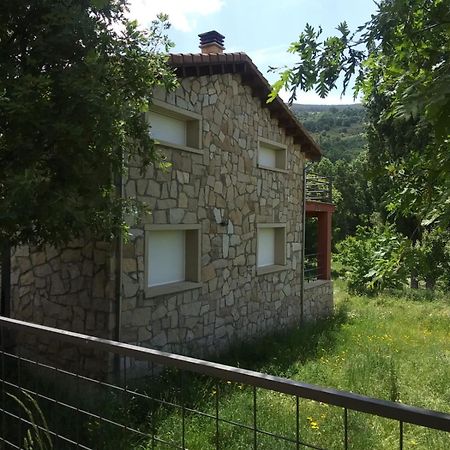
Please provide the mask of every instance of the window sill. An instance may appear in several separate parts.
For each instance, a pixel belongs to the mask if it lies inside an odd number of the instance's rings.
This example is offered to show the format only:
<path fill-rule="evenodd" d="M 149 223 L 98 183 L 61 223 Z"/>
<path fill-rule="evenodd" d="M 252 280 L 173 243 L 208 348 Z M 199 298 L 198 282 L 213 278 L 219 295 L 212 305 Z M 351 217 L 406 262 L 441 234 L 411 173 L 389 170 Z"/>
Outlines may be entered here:
<path fill-rule="evenodd" d="M 284 265 L 269 265 L 271 266 L 267 266 L 259 267 L 257 269 L 257 275 L 263 275 L 271 273 L 279 272 L 288 269 L 288 266 Z"/>
<path fill-rule="evenodd" d="M 286 169 L 283 169 L 279 168 L 271 167 L 259 164 L 258 163 L 258 168 L 262 169 L 276 172 L 280 173 L 284 173 L 286 174 L 290 172 Z"/>
<path fill-rule="evenodd" d="M 150 298 L 164 295 L 171 294 L 194 289 L 202 287 L 202 283 L 200 282 L 183 281 L 181 282 L 172 283 L 156 286 L 146 288 L 145 293 L 145 298 Z"/>
<path fill-rule="evenodd" d="M 181 145 L 177 144 L 173 144 L 168 142 L 162 141 L 156 141 L 156 145 L 162 147 L 166 148 L 179 150 L 197 154 L 203 155 L 203 151 L 204 150 L 191 147 Z"/>

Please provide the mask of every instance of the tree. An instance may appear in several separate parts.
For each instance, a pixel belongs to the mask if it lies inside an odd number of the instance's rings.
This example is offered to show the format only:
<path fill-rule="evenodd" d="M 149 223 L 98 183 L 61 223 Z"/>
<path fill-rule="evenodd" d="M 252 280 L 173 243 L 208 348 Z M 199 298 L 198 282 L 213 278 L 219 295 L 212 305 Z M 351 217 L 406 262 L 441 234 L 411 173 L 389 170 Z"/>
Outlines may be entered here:
<path fill-rule="evenodd" d="M 73 238 L 89 236 L 101 239 L 109 239 L 125 230 L 123 212 L 136 208 L 115 193 L 115 176 L 123 171 L 127 158 L 139 158 L 143 167 L 158 160 L 144 115 L 149 105 L 153 88 L 159 84 L 171 89 L 175 84 L 175 77 L 167 65 L 166 53 L 171 44 L 164 33 L 168 26 L 166 17 L 154 22 L 148 30 L 141 30 L 126 18 L 127 0 L 85 0 L 56 2 L 52 0 L 3 0 L 0 15 L 0 239 L 5 246 L 21 244 L 62 244 Z"/>
<path fill-rule="evenodd" d="M 339 35 L 319 41 L 322 31 L 307 25 L 297 42 L 292 43 L 289 51 L 298 55 L 299 63 L 281 73 L 281 79 L 275 85 L 272 97 L 283 87 L 290 89 L 292 102 L 296 97 L 297 89 L 308 91 L 314 88 L 323 98 L 336 85 L 340 75 L 344 76 L 343 93 L 348 86 L 351 78 L 356 75 L 355 93 L 362 92 L 365 104 L 369 111 L 369 141 L 372 137 L 372 152 L 369 147 L 369 157 L 380 162 L 377 168 L 379 176 L 389 180 L 384 200 L 387 209 L 392 213 L 403 215 L 417 214 L 424 224 L 436 223 L 444 227 L 450 222 L 450 149 L 450 8 L 446 0 L 383 0 L 378 5 L 378 12 L 352 35 L 345 22 L 338 26 Z"/>
<path fill-rule="evenodd" d="M 0 237 L 12 243 L 59 244 L 75 237 L 84 236 L 87 230 L 95 236 L 107 238 L 122 228 L 123 200 L 115 197 L 113 175 L 123 171 L 123 155 L 140 157 L 144 166 L 158 160 L 143 113 L 149 106 L 151 92 L 156 85 L 163 84 L 170 88 L 175 84 L 175 78 L 166 64 L 166 56 L 157 49 L 168 50 L 169 42 L 163 33 L 168 22 L 154 22 L 150 30 L 140 31 L 136 23 L 126 20 L 126 0 L 85 0 L 73 2 L 5 0 L 0 15 L 0 58 L 2 65 L 0 80 Z"/>
<path fill-rule="evenodd" d="M 343 266 L 350 291 L 360 294 L 375 294 L 385 289 L 398 289 L 403 286 L 410 271 L 411 257 L 411 244 L 409 240 L 396 232 L 392 226 L 379 225 L 368 227 L 358 227 L 355 236 L 349 236 L 338 244 L 339 252 L 338 257 Z"/>
<path fill-rule="evenodd" d="M 356 158 L 349 162 L 341 159 L 333 163 L 328 158 L 322 158 L 315 168 L 316 173 L 326 176 L 331 177 L 333 185 L 333 201 L 336 205 L 336 211 L 333 216 L 333 243 L 336 244 L 347 237 L 355 234 L 358 226 L 368 226 L 371 222 L 371 217 L 375 209 L 372 194 L 371 184 L 368 180 L 368 169 L 367 152 L 362 152 Z"/>

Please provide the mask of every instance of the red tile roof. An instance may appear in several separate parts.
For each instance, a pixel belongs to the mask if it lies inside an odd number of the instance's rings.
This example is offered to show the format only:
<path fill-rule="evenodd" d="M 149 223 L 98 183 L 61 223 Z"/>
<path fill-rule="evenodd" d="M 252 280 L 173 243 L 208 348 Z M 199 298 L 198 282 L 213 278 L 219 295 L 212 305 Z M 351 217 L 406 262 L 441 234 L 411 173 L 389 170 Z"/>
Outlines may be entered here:
<path fill-rule="evenodd" d="M 223 53 L 219 54 L 215 53 L 204 54 L 200 53 L 196 54 L 191 53 L 185 54 L 169 54 L 169 63 L 176 71 L 179 77 L 184 77 L 231 73 L 236 73 L 241 75 L 243 83 L 251 87 L 253 95 L 260 98 L 264 107 L 267 107 L 270 111 L 272 116 L 278 119 L 280 126 L 284 128 L 287 135 L 293 136 L 295 144 L 300 144 L 307 157 L 313 160 L 319 160 L 322 155 L 321 149 L 308 132 L 284 102 L 278 97 L 270 103 L 266 103 L 267 98 L 271 90 L 271 86 L 247 54 L 239 52 L 237 53 Z"/>

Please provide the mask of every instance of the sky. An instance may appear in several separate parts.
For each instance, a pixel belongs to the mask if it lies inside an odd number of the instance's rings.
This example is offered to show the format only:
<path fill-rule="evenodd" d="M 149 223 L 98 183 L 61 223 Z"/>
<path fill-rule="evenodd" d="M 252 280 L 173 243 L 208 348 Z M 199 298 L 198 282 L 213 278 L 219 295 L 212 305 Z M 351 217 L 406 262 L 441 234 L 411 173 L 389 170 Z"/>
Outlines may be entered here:
<path fill-rule="evenodd" d="M 225 36 L 225 52 L 246 52 L 271 84 L 277 80 L 276 73 L 268 73 L 268 66 L 280 67 L 295 64 L 295 55 L 287 54 L 287 49 L 303 30 L 307 22 L 315 27 L 322 26 L 325 36 L 334 33 L 336 26 L 345 19 L 351 30 L 366 22 L 377 8 L 372 0 L 278 0 L 274 1 L 260 0 L 130 0 L 130 17 L 138 20 L 140 24 L 145 26 L 161 12 L 167 13 L 172 26 L 168 33 L 175 46 L 172 53 L 196 53 L 200 51 L 198 34 L 214 29 Z M 307 104 L 345 104 L 354 103 L 351 91 L 341 98 L 341 88 L 331 92 L 326 99 L 321 99 L 313 92 L 299 92 L 297 102 Z M 288 95 L 284 92 L 280 95 L 287 101 Z"/>

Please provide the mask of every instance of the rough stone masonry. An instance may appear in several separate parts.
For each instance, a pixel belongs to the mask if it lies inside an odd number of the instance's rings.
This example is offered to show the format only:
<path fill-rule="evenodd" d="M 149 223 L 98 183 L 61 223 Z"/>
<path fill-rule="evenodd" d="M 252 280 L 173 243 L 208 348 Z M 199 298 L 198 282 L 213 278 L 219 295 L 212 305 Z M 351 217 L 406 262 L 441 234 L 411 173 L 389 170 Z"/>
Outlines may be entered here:
<path fill-rule="evenodd" d="M 131 224 L 131 239 L 124 245 L 121 320 L 121 339 L 126 342 L 198 356 L 220 352 L 232 343 L 300 324 L 301 311 L 302 185 L 302 174 L 305 159 L 300 147 L 288 136 L 261 101 L 253 96 L 250 87 L 243 85 L 239 74 L 222 74 L 183 78 L 176 93 L 155 92 L 156 99 L 202 116 L 202 147 L 200 153 L 165 147 L 160 149 L 172 166 L 165 171 L 152 166 L 142 175 L 137 161 L 131 163 L 124 184 L 126 196 L 137 198 L 149 205 L 152 213 L 136 224 Z M 108 338 L 114 337 L 115 318 L 114 269 L 114 245 L 96 242 L 76 242 L 63 249 L 18 248 L 13 256 L 13 317 Z M 146 261 L 145 224 L 199 224 L 201 236 L 201 284 L 195 288 L 154 297 L 146 296 L 145 281 Z M 256 260 L 257 243 L 256 238 L 257 224 L 280 223 L 286 226 L 286 266 L 281 270 L 265 274 L 257 274 Z M 311 320 L 330 313 L 332 306 L 331 281 L 321 281 L 305 289 L 304 319 Z M 277 171 L 260 168 L 257 163 L 258 138 L 287 145 L 287 171 Z"/>

